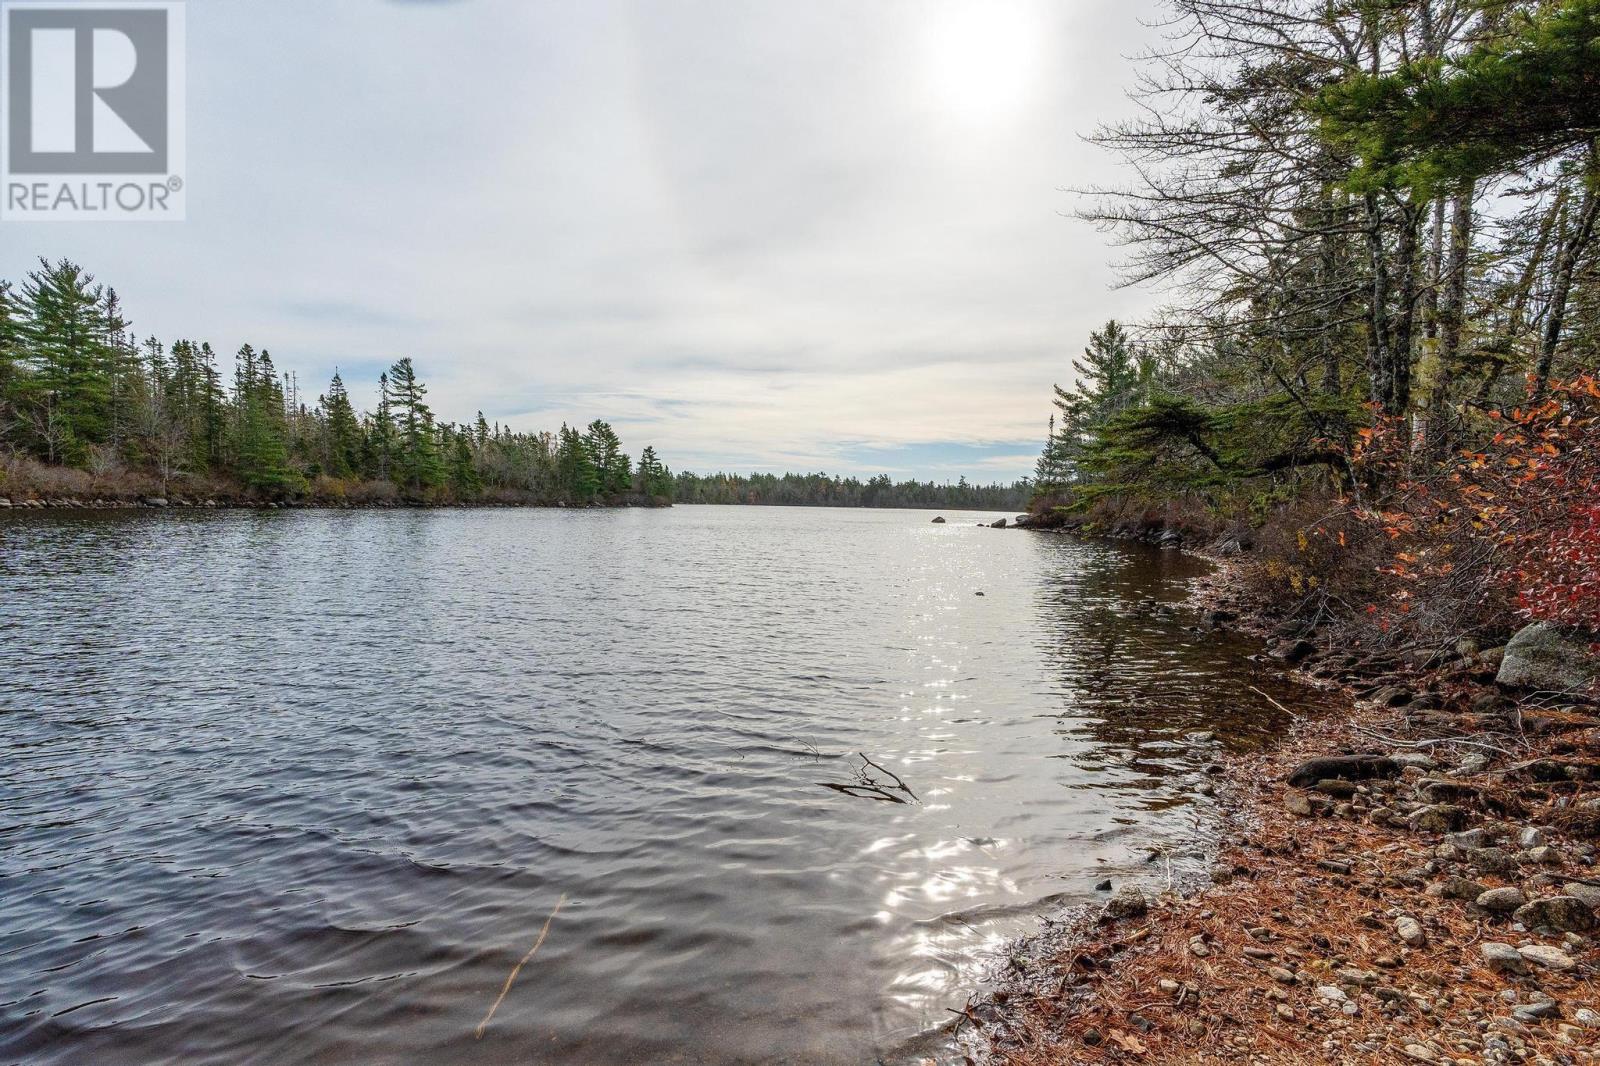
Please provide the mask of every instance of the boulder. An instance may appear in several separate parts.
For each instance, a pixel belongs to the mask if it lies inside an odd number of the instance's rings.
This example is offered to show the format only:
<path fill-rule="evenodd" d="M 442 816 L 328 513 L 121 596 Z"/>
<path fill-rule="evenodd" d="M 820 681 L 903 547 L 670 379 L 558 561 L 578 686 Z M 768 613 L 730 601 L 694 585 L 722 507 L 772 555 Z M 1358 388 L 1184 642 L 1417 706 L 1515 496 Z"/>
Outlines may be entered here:
<path fill-rule="evenodd" d="M 1552 896 L 1530 902 L 1515 911 L 1513 918 L 1529 929 L 1548 928 L 1561 932 L 1585 932 L 1594 928 L 1596 924 L 1594 912 L 1578 898 L 1573 896 Z"/>
<path fill-rule="evenodd" d="M 1008 523 L 1004 517 L 991 524 L 991 528 L 1002 529 L 1007 527 Z"/>
<path fill-rule="evenodd" d="M 946 519 L 941 516 L 937 516 L 932 519 L 932 524 L 946 524 Z"/>
<path fill-rule="evenodd" d="M 141 501 L 144 506 L 155 508 L 165 508 L 169 506 L 168 500 L 161 497 L 147 497 Z"/>
<path fill-rule="evenodd" d="M 1593 655 L 1586 642 L 1549 623 L 1535 622 L 1518 631 L 1507 644 L 1495 681 L 1502 686 L 1556 692 L 1584 692 L 1600 675 L 1600 660 Z"/>
<path fill-rule="evenodd" d="M 1393 759 L 1379 755 L 1354 755 L 1315 758 L 1302 763 L 1289 775 L 1288 782 L 1291 786 L 1306 788 L 1328 779 L 1362 780 L 1379 777 L 1397 777 L 1401 768 Z"/>

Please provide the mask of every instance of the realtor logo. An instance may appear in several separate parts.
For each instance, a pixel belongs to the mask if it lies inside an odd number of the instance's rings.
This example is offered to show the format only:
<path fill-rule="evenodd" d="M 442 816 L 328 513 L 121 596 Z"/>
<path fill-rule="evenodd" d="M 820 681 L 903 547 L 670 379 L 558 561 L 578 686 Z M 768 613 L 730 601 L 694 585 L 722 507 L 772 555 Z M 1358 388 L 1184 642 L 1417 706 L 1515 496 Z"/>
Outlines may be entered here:
<path fill-rule="evenodd" d="M 0 0 L 0 120 L 4 155 L 0 162 L 0 219 L 7 221 L 91 220 L 181 220 L 184 216 L 184 7 L 179 1 L 109 0 Z"/>

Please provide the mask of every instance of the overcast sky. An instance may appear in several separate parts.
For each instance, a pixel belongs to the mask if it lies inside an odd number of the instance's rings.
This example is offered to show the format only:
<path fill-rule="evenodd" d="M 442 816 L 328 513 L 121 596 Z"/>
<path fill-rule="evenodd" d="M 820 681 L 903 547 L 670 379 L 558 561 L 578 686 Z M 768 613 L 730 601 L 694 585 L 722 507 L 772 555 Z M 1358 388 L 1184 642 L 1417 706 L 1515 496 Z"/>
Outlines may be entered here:
<path fill-rule="evenodd" d="M 378 370 L 403 354 L 415 359 L 442 419 L 488 417 L 527 431 L 608 418 L 632 451 L 652 442 L 674 469 L 796 470 L 1003 481 L 1028 474 L 1044 434 L 1051 382 L 1065 381 L 1088 332 L 1110 317 L 1138 317 L 1153 296 L 1113 289 L 1115 248 L 1075 218 L 1065 186 L 1118 180 L 1111 159 L 1079 138 L 1099 121 L 1127 114 L 1128 56 L 1150 42 L 1151 0 L 657 0 L 630 4 L 587 0 L 205 0 L 188 5 L 188 221 L 177 224 L 6 224 L 0 227 L 0 277 L 18 278 L 39 255 L 74 258 L 121 292 L 140 336 L 191 337 L 229 353 L 246 341 L 267 349 L 315 397 L 338 364 L 359 403 L 370 406 Z"/>

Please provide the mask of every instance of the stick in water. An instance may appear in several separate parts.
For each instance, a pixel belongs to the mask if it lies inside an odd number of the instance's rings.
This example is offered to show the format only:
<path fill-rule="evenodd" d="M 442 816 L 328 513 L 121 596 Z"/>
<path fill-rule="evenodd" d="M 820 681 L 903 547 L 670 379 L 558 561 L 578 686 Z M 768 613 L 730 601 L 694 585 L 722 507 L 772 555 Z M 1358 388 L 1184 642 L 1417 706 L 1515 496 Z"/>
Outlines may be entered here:
<path fill-rule="evenodd" d="M 498 997 L 476 1030 L 476 1038 L 481 1039 L 485 1030 L 508 993 L 519 972 L 538 950 L 544 941 L 552 923 L 567 898 L 563 893 L 542 928 L 534 944 L 510 972 Z"/>

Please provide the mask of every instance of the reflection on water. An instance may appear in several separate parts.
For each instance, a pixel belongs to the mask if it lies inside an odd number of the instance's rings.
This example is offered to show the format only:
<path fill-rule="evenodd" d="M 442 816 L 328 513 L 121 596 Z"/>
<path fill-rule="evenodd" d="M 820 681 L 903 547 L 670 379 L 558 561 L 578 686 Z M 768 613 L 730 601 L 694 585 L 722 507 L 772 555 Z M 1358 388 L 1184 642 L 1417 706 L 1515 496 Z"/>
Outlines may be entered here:
<path fill-rule="evenodd" d="M 1175 604 L 1198 564 L 1173 553 L 974 528 L 970 514 L 934 527 L 927 513 L 680 507 L 670 511 L 4 515 L 0 529 L 0 1059 L 47 1063 L 639 1063 L 864 1062 L 945 1021 L 996 947 L 1053 908 L 1091 900 L 1097 878 L 1143 876 L 1145 847 L 1191 843 L 1207 802 L 1194 791 L 1218 745 L 1253 745 L 1281 726 L 1251 684 L 1281 694 L 1281 681 L 1254 674 L 1242 647 L 1196 631 Z M 563 892 L 567 902 L 480 1041 L 472 1033 Z M 889 789 L 902 778 L 906 803 L 828 789 L 864 773 Z"/>

